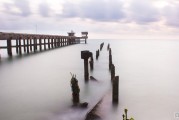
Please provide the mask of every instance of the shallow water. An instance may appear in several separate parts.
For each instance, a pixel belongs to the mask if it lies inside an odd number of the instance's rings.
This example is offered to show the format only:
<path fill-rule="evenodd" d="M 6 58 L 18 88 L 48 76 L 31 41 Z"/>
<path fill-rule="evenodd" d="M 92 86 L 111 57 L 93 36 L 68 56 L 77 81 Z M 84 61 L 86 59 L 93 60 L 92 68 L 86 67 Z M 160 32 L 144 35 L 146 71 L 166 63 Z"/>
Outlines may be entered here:
<path fill-rule="evenodd" d="M 167 120 L 174 120 L 174 113 L 179 111 L 179 96 L 178 92 L 179 76 L 178 72 L 179 70 L 179 41 L 175 40 L 88 40 L 88 44 L 81 44 L 64 47 L 44 52 L 27 55 L 21 56 L 23 57 L 15 56 L 11 59 L 7 59 L 5 51 L 1 50 L 1 54 L 2 58 L 0 66 L 0 120 L 68 120 L 72 119 L 77 120 L 83 120 L 86 113 L 88 111 L 111 89 L 111 85 L 110 76 L 108 68 L 108 53 L 106 47 L 109 42 L 111 45 L 113 57 L 113 62 L 116 67 L 116 75 L 120 75 L 119 90 L 119 105 L 115 110 L 111 108 L 106 115 L 104 119 L 108 120 L 111 119 L 115 120 L 122 119 L 123 109 L 126 108 L 129 110 L 129 116 L 133 117 L 137 120 L 160 120 L 158 119 Z M 91 50 L 95 59 L 95 51 L 98 49 L 101 42 L 106 42 L 100 55 L 99 59 L 94 61 L 94 70 L 89 73 L 99 80 L 99 82 L 90 82 L 86 84 L 83 77 L 83 61 L 80 55 L 81 50 Z M 71 77 L 70 72 L 76 74 L 79 82 L 80 90 L 80 96 L 82 102 L 86 101 L 89 102 L 89 108 L 85 110 L 76 109 L 72 109 L 70 81 Z"/>

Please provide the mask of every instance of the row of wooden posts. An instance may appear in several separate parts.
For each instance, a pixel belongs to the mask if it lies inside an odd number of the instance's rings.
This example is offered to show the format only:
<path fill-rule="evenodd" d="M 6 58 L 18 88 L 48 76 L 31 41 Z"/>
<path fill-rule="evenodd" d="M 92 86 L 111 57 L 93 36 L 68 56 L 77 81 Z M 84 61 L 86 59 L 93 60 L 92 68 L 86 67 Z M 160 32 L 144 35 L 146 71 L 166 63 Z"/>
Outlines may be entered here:
<path fill-rule="evenodd" d="M 15 41 L 11 38 L 10 37 L 7 41 L 7 52 L 9 56 L 12 56 L 12 48 L 16 48 L 16 53 L 20 55 L 22 54 L 22 49 L 24 49 L 24 53 L 29 53 L 33 51 L 36 52 L 39 46 L 39 50 L 42 51 L 42 45 L 44 49 L 44 50 L 65 46 L 75 44 L 80 42 L 80 40 L 78 40 L 78 41 L 74 39 L 60 38 L 53 38 L 45 39 L 47 38 L 42 39 L 38 38 L 40 39 L 32 38 L 34 39 L 22 39 L 20 38 L 15 40 L 16 45 L 12 45 L 12 41 Z"/>
<path fill-rule="evenodd" d="M 112 61 L 112 51 L 110 47 L 110 44 L 108 44 L 107 49 L 109 52 L 109 69 L 111 73 L 111 79 L 113 86 L 112 93 L 113 103 L 118 103 L 118 96 L 119 92 L 118 94 L 119 84 L 119 76 L 115 76 L 115 67 Z"/>
<path fill-rule="evenodd" d="M 112 58 L 111 49 L 108 43 L 109 57 L 110 55 L 109 60 L 109 68 L 111 72 L 111 78 L 113 86 L 112 93 L 113 104 L 114 103 L 118 103 L 118 88 L 119 80 L 119 76 L 115 76 L 115 67 L 112 63 Z M 88 59 L 91 58 L 89 63 L 90 65 L 91 70 L 93 70 L 93 53 L 87 50 L 83 51 L 81 51 L 81 59 L 84 59 L 84 77 L 86 82 L 88 82 L 89 78 L 88 63 Z M 79 89 L 78 82 L 76 78 L 76 76 L 75 78 L 73 74 L 72 77 L 71 82 L 73 97 L 73 103 L 76 105 L 82 105 L 79 102 Z M 100 46 L 100 50 L 102 50 L 104 43 L 101 43 Z M 99 53 L 97 53 L 98 55 L 97 60 L 99 56 Z M 97 50 L 99 51 L 99 49 Z"/>

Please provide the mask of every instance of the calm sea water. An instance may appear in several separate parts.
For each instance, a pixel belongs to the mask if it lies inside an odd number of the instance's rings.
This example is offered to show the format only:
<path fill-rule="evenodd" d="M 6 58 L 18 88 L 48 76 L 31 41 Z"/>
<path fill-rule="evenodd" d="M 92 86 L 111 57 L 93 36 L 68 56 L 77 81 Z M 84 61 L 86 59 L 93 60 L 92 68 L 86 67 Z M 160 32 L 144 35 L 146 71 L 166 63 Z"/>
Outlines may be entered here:
<path fill-rule="evenodd" d="M 0 65 L 0 120 L 79 120 L 83 120 L 87 111 L 89 111 L 111 88 L 110 74 L 108 68 L 108 60 L 107 43 L 111 43 L 113 58 L 113 62 L 116 67 L 116 75 L 120 75 L 119 86 L 119 104 L 117 109 L 108 112 L 105 120 L 122 120 L 123 109 L 126 108 L 129 110 L 129 115 L 137 120 L 175 120 L 174 115 L 177 111 L 179 114 L 179 93 L 178 95 L 179 87 L 179 41 L 175 40 L 88 40 L 88 44 L 81 44 L 64 47 L 44 52 L 33 54 L 20 56 L 15 56 L 11 59 L 7 59 L 5 51 L 1 50 L 2 59 Z M 86 85 L 84 81 L 83 61 L 80 55 L 81 50 L 91 50 L 95 59 L 95 52 L 103 41 L 105 44 L 103 49 L 100 53 L 99 59 L 94 61 L 94 70 L 89 73 L 99 80 L 99 82 L 90 82 Z M 72 104 L 71 99 L 71 92 L 70 81 L 71 77 L 70 72 L 76 74 L 79 82 L 80 90 L 80 96 L 81 102 L 89 102 L 89 108 L 84 110 L 70 108 Z"/>

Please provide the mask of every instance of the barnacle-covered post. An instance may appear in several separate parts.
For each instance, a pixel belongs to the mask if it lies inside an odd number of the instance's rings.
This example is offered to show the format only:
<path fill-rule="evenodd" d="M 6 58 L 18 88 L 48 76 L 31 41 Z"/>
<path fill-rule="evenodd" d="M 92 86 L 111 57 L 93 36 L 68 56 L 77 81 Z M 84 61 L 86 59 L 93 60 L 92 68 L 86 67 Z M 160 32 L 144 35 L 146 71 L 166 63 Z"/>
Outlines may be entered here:
<path fill-rule="evenodd" d="M 75 105 L 77 105 L 80 101 L 79 97 L 80 89 L 78 85 L 78 79 L 77 81 L 76 76 L 73 75 L 71 79 L 71 87 L 72 91 L 73 103 Z"/>

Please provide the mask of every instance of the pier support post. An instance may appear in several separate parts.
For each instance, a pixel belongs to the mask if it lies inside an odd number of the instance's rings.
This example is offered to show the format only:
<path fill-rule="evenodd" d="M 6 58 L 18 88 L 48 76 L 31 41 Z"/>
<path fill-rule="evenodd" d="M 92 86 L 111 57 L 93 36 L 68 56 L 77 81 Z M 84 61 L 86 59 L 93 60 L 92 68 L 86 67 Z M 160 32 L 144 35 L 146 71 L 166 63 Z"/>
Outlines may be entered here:
<path fill-rule="evenodd" d="M 53 37 L 51 40 L 51 47 L 53 50 Z"/>
<path fill-rule="evenodd" d="M 56 38 L 54 38 L 53 43 L 54 48 L 56 48 Z"/>
<path fill-rule="evenodd" d="M 18 54 L 19 53 L 18 48 L 19 47 L 18 43 L 18 39 L 16 39 L 16 54 Z"/>
<path fill-rule="evenodd" d="M 113 103 L 118 103 L 118 96 L 119 92 L 118 94 L 119 84 L 119 76 L 115 76 L 113 80 L 113 85 L 112 98 Z"/>
<path fill-rule="evenodd" d="M 44 38 L 44 50 L 46 50 L 46 38 Z"/>
<path fill-rule="evenodd" d="M 12 43 L 11 42 L 12 38 L 9 38 L 7 41 L 7 52 L 10 57 L 12 56 Z"/>
<path fill-rule="evenodd" d="M 50 49 L 50 38 L 48 38 L 48 49 Z"/>
<path fill-rule="evenodd" d="M 60 46 L 60 38 L 58 36 L 58 44 L 57 44 L 59 48 Z"/>
<path fill-rule="evenodd" d="M 36 48 L 36 43 L 37 45 L 36 41 L 37 42 L 36 40 L 38 39 L 34 38 L 33 42 L 34 40 L 34 51 L 35 53 L 37 49 Z"/>
<path fill-rule="evenodd" d="M 32 53 L 32 39 L 30 37 L 29 41 L 30 39 L 30 50 Z"/>
<path fill-rule="evenodd" d="M 22 54 L 21 45 L 21 38 L 19 38 L 19 54 L 21 55 Z"/>
<path fill-rule="evenodd" d="M 83 51 L 81 51 L 81 59 L 84 59 L 84 76 L 85 80 L 88 80 L 89 78 L 88 65 L 88 58 L 92 55 L 90 54 L 92 53 L 87 50 Z"/>
<path fill-rule="evenodd" d="M 26 52 L 26 47 L 25 38 L 23 38 L 23 41 L 24 53 Z"/>
<path fill-rule="evenodd" d="M 27 53 L 29 53 L 29 38 L 27 38 Z"/>
<path fill-rule="evenodd" d="M 41 52 L 42 50 L 42 41 L 40 37 L 39 39 L 39 48 Z"/>

